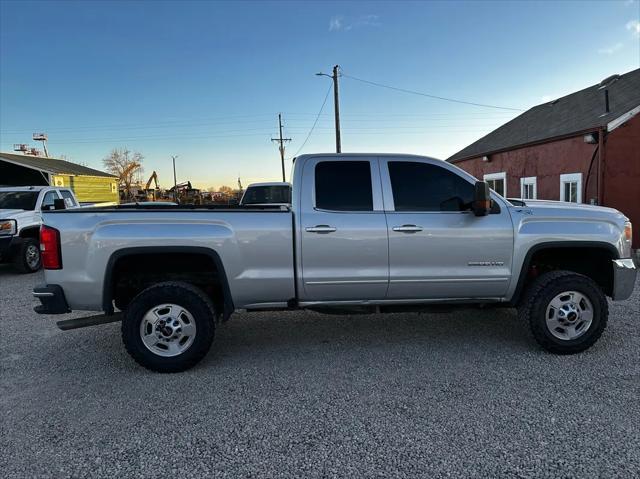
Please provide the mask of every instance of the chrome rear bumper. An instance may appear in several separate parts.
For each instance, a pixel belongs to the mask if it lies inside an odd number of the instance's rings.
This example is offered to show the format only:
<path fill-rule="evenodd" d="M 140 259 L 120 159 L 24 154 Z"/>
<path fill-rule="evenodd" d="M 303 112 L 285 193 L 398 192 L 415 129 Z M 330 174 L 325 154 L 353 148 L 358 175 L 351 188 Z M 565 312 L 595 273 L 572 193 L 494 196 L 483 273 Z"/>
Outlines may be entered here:
<path fill-rule="evenodd" d="M 614 283 L 612 295 L 612 300 L 625 300 L 629 298 L 633 292 L 636 281 L 637 269 L 632 258 L 621 259 L 613 260 L 614 278 Z"/>

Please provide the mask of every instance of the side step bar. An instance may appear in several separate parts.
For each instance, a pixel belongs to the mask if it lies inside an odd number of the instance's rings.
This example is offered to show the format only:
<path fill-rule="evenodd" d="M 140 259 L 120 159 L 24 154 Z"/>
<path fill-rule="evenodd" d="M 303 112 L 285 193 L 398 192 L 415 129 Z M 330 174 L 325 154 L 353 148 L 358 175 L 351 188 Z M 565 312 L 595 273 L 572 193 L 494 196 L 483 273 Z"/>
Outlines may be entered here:
<path fill-rule="evenodd" d="M 120 321 L 124 318 L 122 313 L 118 313 L 111 315 L 96 315 L 87 317 L 79 318 L 57 321 L 56 324 L 58 328 L 64 331 L 69 330 L 76 329 L 98 325 Z"/>

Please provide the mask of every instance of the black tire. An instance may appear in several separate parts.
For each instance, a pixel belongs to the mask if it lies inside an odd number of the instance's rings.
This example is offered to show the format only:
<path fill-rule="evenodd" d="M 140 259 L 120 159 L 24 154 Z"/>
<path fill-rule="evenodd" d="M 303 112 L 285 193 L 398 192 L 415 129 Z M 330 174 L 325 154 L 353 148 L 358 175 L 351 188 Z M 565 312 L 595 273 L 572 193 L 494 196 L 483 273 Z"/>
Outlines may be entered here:
<path fill-rule="evenodd" d="M 121 329 L 123 342 L 128 353 L 142 366 L 153 371 L 165 373 L 171 373 L 184 371 L 194 366 L 208 353 L 214 338 L 215 328 L 215 312 L 213 304 L 201 290 L 187 283 L 177 282 L 163 282 L 150 287 L 138 294 L 127 307 Z M 193 341 L 189 347 L 179 355 L 168 357 L 157 354 L 148 348 L 142 340 L 141 331 L 141 323 L 146 313 L 156 306 L 171 303 L 180 306 L 189 312 L 195 321 L 196 331 Z"/>
<path fill-rule="evenodd" d="M 14 262 L 15 267 L 19 272 L 28 274 L 38 272 L 41 268 L 41 255 L 39 241 L 33 238 L 24 238 L 15 253 Z"/>
<path fill-rule="evenodd" d="M 599 339 L 606 327 L 608 316 L 608 304 L 605 295 L 600 287 L 590 278 L 570 271 L 554 271 L 544 274 L 535 280 L 529 287 L 522 302 L 518 308 L 519 316 L 529 323 L 531 331 L 538 344 L 548 351 L 553 353 L 562 355 L 579 353 L 589 348 Z M 593 311 L 593 317 L 591 323 L 583 334 L 573 339 L 560 339 L 554 336 L 547 325 L 546 315 L 549 304 L 555 297 L 566 291 L 575 291 L 585 296 L 590 301 Z"/>

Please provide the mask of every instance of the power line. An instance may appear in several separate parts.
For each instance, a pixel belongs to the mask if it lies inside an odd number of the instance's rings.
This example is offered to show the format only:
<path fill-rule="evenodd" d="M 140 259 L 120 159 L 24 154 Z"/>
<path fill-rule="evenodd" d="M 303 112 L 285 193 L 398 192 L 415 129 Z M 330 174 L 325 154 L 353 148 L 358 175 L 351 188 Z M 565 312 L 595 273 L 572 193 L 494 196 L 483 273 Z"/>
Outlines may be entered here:
<path fill-rule="evenodd" d="M 304 141 L 300 147 L 293 156 L 293 158 L 297 157 L 304 147 L 309 139 L 314 130 L 322 112 L 325 106 L 326 102 L 333 87 L 333 84 L 330 84 L 320 109 L 311 128 Z"/>
<path fill-rule="evenodd" d="M 375 86 L 389 89 L 401 92 L 422 96 L 434 99 L 469 105 L 487 108 L 515 111 L 524 111 L 524 110 L 515 108 L 472 102 L 439 96 L 391 86 L 359 78 L 343 73 L 342 76 L 358 81 Z"/>

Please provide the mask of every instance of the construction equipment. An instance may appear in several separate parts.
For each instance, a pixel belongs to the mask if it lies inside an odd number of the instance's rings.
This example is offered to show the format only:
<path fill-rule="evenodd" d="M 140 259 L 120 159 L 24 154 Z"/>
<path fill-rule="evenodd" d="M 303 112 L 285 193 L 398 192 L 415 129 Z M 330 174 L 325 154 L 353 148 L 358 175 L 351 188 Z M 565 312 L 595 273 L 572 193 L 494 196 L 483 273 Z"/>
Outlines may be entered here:
<path fill-rule="evenodd" d="M 156 171 L 154 170 L 148 180 L 145 186 L 144 192 L 146 197 L 145 201 L 157 201 L 160 196 L 160 190 L 158 182 L 158 177 Z M 150 188 L 153 181 L 155 185 L 154 189 Z"/>
<path fill-rule="evenodd" d="M 194 204 L 198 205 L 202 203 L 202 197 L 199 189 L 193 188 L 190 181 L 185 181 L 187 182 L 180 183 L 171 188 L 167 192 L 174 196 L 177 202 L 181 204 Z"/>

